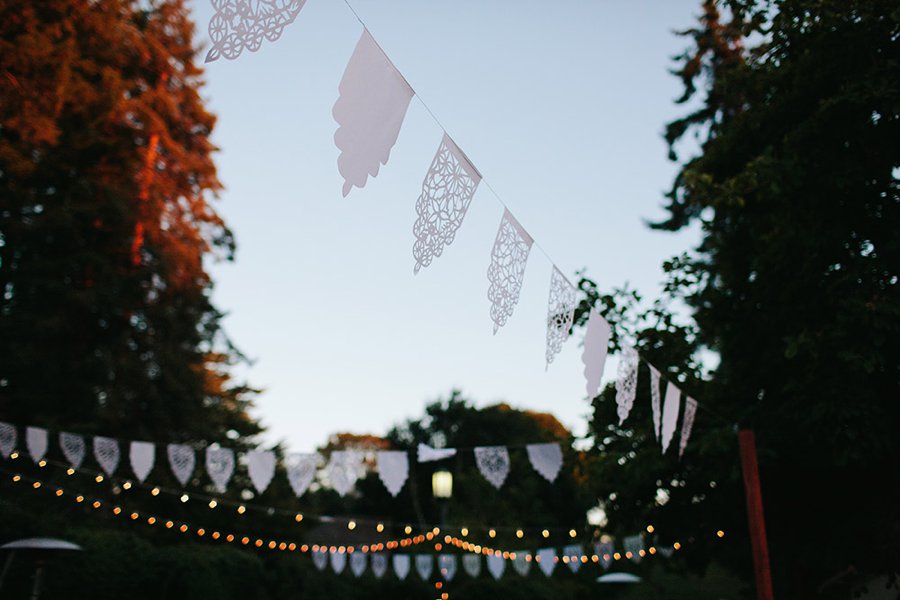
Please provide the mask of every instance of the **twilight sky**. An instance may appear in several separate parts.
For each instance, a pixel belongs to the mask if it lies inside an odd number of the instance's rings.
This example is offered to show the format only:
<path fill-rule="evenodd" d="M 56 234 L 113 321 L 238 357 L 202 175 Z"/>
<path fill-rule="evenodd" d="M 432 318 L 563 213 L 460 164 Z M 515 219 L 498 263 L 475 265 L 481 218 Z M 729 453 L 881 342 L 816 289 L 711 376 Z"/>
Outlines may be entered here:
<path fill-rule="evenodd" d="M 545 322 L 551 265 L 538 246 L 575 282 L 574 271 L 583 268 L 606 290 L 627 282 L 651 299 L 659 293 L 662 261 L 697 244 L 697 230 L 673 234 L 650 231 L 644 221 L 662 218 L 663 195 L 675 175 L 661 134 L 665 123 L 685 111 L 672 102 L 681 91 L 670 60 L 689 44 L 672 32 L 693 25 L 700 0 L 618 0 L 537 2 L 532 0 L 350 0 L 371 33 L 484 177 L 454 244 L 416 276 L 412 252 L 416 198 L 443 132 L 415 97 L 387 165 L 363 188 L 342 199 L 332 114 L 339 80 L 363 28 L 342 0 L 310 0 L 280 39 L 234 61 L 220 60 L 208 66 L 204 94 L 219 120 L 214 136 L 220 177 L 227 188 L 216 206 L 237 236 L 237 262 L 211 265 L 217 306 L 229 314 L 223 323 L 235 344 L 255 362 L 238 373 L 263 390 L 254 413 L 269 429 L 267 441 L 283 440 L 293 451 L 310 451 L 337 431 L 383 434 L 390 425 L 421 414 L 426 403 L 459 388 L 480 406 L 504 400 L 517 407 L 553 412 L 566 425 L 582 433 L 587 409 L 580 356 L 581 332 L 568 341 L 548 371 L 544 369 Z M 507 325 L 492 336 L 486 273 L 502 206 L 484 183 L 489 183 L 535 240 L 518 306 Z M 205 41 L 212 8 L 208 0 L 194 0 L 199 41 Z M 613 360 L 607 365 L 606 380 L 615 372 Z"/>

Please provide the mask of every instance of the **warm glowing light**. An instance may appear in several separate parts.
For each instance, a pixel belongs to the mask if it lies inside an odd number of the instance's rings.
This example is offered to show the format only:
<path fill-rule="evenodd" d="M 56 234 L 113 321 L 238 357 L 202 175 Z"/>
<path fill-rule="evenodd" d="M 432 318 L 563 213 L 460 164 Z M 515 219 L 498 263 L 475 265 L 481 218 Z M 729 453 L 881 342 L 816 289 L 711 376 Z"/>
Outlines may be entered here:
<path fill-rule="evenodd" d="M 84 497 L 82 495 L 78 495 L 76 498 L 76 502 L 79 503 L 83 502 L 84 501 Z"/>
<path fill-rule="evenodd" d="M 263 540 L 259 539 L 257 539 L 255 543 L 256 548 L 257 547 L 261 547 L 263 544 L 264 543 Z"/>
<path fill-rule="evenodd" d="M 461 535 L 464 537 L 468 536 L 469 532 L 468 528 L 464 527 L 461 530 Z"/>
<path fill-rule="evenodd" d="M 160 491 L 161 490 L 157 487 L 154 487 L 151 491 L 151 495 L 155 496 L 159 495 Z"/>
<path fill-rule="evenodd" d="M 122 486 L 123 489 L 126 490 L 130 490 L 132 486 L 132 483 L 129 481 L 125 481 Z"/>
<path fill-rule="evenodd" d="M 441 590 L 443 586 L 442 582 L 439 581 L 435 583 L 435 588 L 439 590 L 440 588 Z"/>
<path fill-rule="evenodd" d="M 521 539 L 522 538 L 524 537 L 524 533 L 522 529 L 518 529 L 516 532 L 516 536 Z"/>
<path fill-rule="evenodd" d="M 36 480 L 33 484 L 33 486 L 36 490 L 37 489 L 41 487 L 41 482 L 37 481 Z"/>
<path fill-rule="evenodd" d="M 676 541 L 673 545 L 673 547 L 675 550 L 679 550 L 681 548 L 681 544 L 677 542 Z"/>
<path fill-rule="evenodd" d="M 546 529 L 545 529 L 542 531 L 542 535 L 544 538 L 548 538 L 550 534 L 550 532 Z"/>
<path fill-rule="evenodd" d="M 629 551 L 625 553 L 626 558 L 631 559 L 633 556 L 632 552 Z"/>
<path fill-rule="evenodd" d="M 645 557 L 646 555 L 646 554 L 645 550 L 641 549 L 640 551 L 639 549 L 639 554 L 641 557 Z"/>
<path fill-rule="evenodd" d="M 188 526 L 185 524 L 184 524 L 180 526 L 179 529 L 182 533 L 186 533 L 188 530 Z"/>
<path fill-rule="evenodd" d="M 569 532 L 570 537 L 573 538 L 577 537 L 577 533 L 576 530 L 572 529 Z"/>
<path fill-rule="evenodd" d="M 616 560 L 620 560 L 621 558 L 621 554 L 617 552 L 613 554 L 613 558 Z"/>
<path fill-rule="evenodd" d="M 173 521 L 170 520 L 165 523 L 165 527 L 171 529 L 174 525 Z"/>
<path fill-rule="evenodd" d="M 453 486 L 453 476 L 449 471 L 441 470 L 433 473 L 432 478 L 432 485 L 433 497 L 441 499 L 448 499 L 452 496 Z"/>
<path fill-rule="evenodd" d="M 404 528 L 404 530 L 405 534 L 409 535 L 412 531 L 412 527 L 408 525 Z"/>
<path fill-rule="evenodd" d="M 101 483 L 104 479 L 102 475 L 98 474 L 95 478 L 95 480 L 97 483 Z"/>
<path fill-rule="evenodd" d="M 18 458 L 19 457 L 19 453 L 17 452 L 13 452 L 10 454 L 10 458 L 14 460 Z"/>
<path fill-rule="evenodd" d="M 287 545 L 285 542 L 281 542 L 278 546 L 279 550 L 283 551 L 287 549 Z"/>
<path fill-rule="evenodd" d="M 47 466 L 47 461 L 43 459 L 38 462 L 38 466 L 42 468 Z"/>
<path fill-rule="evenodd" d="M 649 553 L 652 555 L 656 554 L 657 551 L 655 547 L 650 547 L 649 549 Z"/>
<path fill-rule="evenodd" d="M 56 492 L 56 496 L 62 496 L 64 492 L 63 491 L 62 489 L 57 489 Z"/>
<path fill-rule="evenodd" d="M 208 503 L 209 508 L 212 509 L 216 508 L 217 504 L 217 500 L 213 499 Z"/>
<path fill-rule="evenodd" d="M 449 594 L 445 592 L 441 594 L 441 600 L 448 600 L 449 598 Z"/>
<path fill-rule="evenodd" d="M 220 534 L 218 531 L 214 531 L 211 536 L 213 538 L 211 539 L 217 540 L 220 538 Z"/>
<path fill-rule="evenodd" d="M 382 523 L 378 523 L 376 526 L 376 530 L 378 533 L 382 533 L 384 530 L 384 526 Z"/>
<path fill-rule="evenodd" d="M 295 516 L 295 521 L 299 523 L 300 521 L 301 523 L 304 517 L 301 513 L 297 513 Z"/>
<path fill-rule="evenodd" d="M 13 482 L 18 482 L 21 480 L 21 476 L 17 474 L 12 477 Z"/>
<path fill-rule="evenodd" d="M 719 538 L 723 538 L 725 536 L 725 532 L 722 530 L 718 530 L 716 534 Z"/>
<path fill-rule="evenodd" d="M 494 529 L 490 529 L 489 532 L 489 537 L 491 538 L 495 538 L 496 536 L 496 530 Z"/>
<path fill-rule="evenodd" d="M 244 514 L 246 510 L 246 508 L 244 505 L 240 505 L 237 509 L 237 513 L 240 514 Z"/>
<path fill-rule="evenodd" d="M 93 508 L 97 509 L 100 508 L 101 504 L 101 502 L 100 501 L 96 501 L 92 504 Z"/>
<path fill-rule="evenodd" d="M 268 545 L 268 548 L 271 549 L 275 549 L 277 545 L 275 541 L 270 541 Z"/>
<path fill-rule="evenodd" d="M 354 530 L 356 527 L 356 522 L 352 520 L 348 522 L 347 526 L 348 530 Z"/>
<path fill-rule="evenodd" d="M 646 531 L 649 533 L 653 533 L 655 530 L 656 529 L 652 526 L 654 525 L 649 525 L 646 527 Z"/>
<path fill-rule="evenodd" d="M 187 503 L 189 500 L 189 495 L 185 493 L 180 497 L 180 501 L 183 503 Z"/>
<path fill-rule="evenodd" d="M 233 534 L 228 534 L 225 539 L 229 543 L 233 542 L 235 538 Z"/>
<path fill-rule="evenodd" d="M 205 535 L 205 529 L 201 528 L 199 528 L 196 533 L 197 533 L 197 535 L 201 537 Z"/>
<path fill-rule="evenodd" d="M 74 475 L 75 471 L 75 469 L 70 467 L 66 470 L 66 474 L 72 476 L 70 475 Z"/>
<path fill-rule="evenodd" d="M 295 551 L 297 547 L 295 543 L 290 543 L 288 546 L 288 550 L 291 551 Z"/>
<path fill-rule="evenodd" d="M 241 539 L 241 543 L 244 545 L 247 545 L 250 541 L 249 537 L 246 537 L 246 536 Z"/>
<path fill-rule="evenodd" d="M 114 515 L 118 515 L 120 514 L 122 510 L 121 508 L 117 506 L 118 507 L 114 507 L 112 512 L 113 512 Z"/>
<path fill-rule="evenodd" d="M 154 525 L 156 522 L 156 518 L 151 516 L 152 517 L 149 517 L 147 521 L 149 525 Z"/>

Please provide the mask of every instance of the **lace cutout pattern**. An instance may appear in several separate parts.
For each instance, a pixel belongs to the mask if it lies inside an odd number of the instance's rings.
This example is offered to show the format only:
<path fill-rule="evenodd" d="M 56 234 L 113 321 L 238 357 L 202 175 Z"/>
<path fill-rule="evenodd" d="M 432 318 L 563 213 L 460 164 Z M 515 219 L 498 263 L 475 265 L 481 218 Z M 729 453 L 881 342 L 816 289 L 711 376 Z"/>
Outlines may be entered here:
<path fill-rule="evenodd" d="M 339 84 L 339 97 L 331 111 L 339 126 L 334 135 L 335 144 L 341 152 L 338 158 L 338 170 L 345 181 L 341 193 L 345 198 L 353 187 L 364 188 L 369 176 L 376 177 L 381 166 L 387 163 L 393 146 L 396 142 L 407 110 L 414 93 L 407 83 L 368 32 L 364 30 Z"/>
<path fill-rule="evenodd" d="M 546 346 L 546 365 L 549 366 L 561 349 L 563 343 L 568 338 L 573 324 L 574 312 L 576 305 L 576 289 L 560 271 L 555 265 L 552 270 L 548 303 Z"/>
<path fill-rule="evenodd" d="M 59 433 L 59 441 L 62 452 L 72 468 L 77 469 L 82 465 L 86 452 L 86 444 L 83 436 L 76 434 L 65 432 Z"/>
<path fill-rule="evenodd" d="M 132 441 L 130 445 L 129 457 L 133 472 L 139 481 L 143 483 L 149 474 L 153 467 L 155 462 L 155 447 L 153 443 L 141 441 Z"/>
<path fill-rule="evenodd" d="M 331 453 L 328 465 L 326 466 L 327 476 L 332 488 L 342 497 L 352 490 L 363 469 L 362 456 L 359 452 L 353 451 L 335 451 Z"/>
<path fill-rule="evenodd" d="M 30 426 L 26 428 L 26 446 L 30 455 L 35 463 L 40 462 L 45 456 L 48 446 L 48 433 L 46 429 L 42 428 Z"/>
<path fill-rule="evenodd" d="M 167 447 L 167 453 L 171 470 L 181 485 L 185 486 L 192 475 L 195 465 L 195 454 L 193 448 L 187 445 L 179 444 L 169 444 Z"/>
<path fill-rule="evenodd" d="M 619 425 L 622 425 L 628 416 L 633 406 L 636 394 L 637 379 L 638 371 L 638 355 L 636 350 L 632 347 L 623 345 L 618 367 L 616 385 L 616 394 L 617 412 L 619 419 Z"/>
<path fill-rule="evenodd" d="M 285 459 L 287 475 L 288 480 L 296 496 L 300 497 L 307 491 L 315 476 L 320 457 L 317 453 L 311 453 L 309 454 L 290 454 Z"/>
<path fill-rule="evenodd" d="M 430 577 L 433 570 L 433 562 L 431 554 L 419 554 L 415 556 L 415 564 L 416 570 L 419 576 L 423 581 L 427 581 Z"/>
<path fill-rule="evenodd" d="M 417 217 L 413 229 L 416 240 L 413 247 L 413 253 L 415 260 L 414 273 L 418 273 L 421 268 L 429 266 L 434 258 L 440 257 L 444 249 L 453 242 L 456 234 L 462 223 L 475 192 L 481 180 L 481 176 L 448 135 L 445 134 L 422 185 L 422 190 L 416 204 Z"/>
<path fill-rule="evenodd" d="M 509 473 L 510 465 L 510 461 L 508 451 L 505 446 L 489 446 L 487 447 L 476 447 L 474 450 L 477 466 L 482 474 L 495 488 L 499 489 L 505 481 Z"/>
<path fill-rule="evenodd" d="M 506 565 L 506 561 L 499 552 L 487 556 L 486 561 L 488 570 L 495 580 L 499 580 L 503 575 Z"/>
<path fill-rule="evenodd" d="M 391 495 L 396 497 L 402 489 L 408 477 L 409 469 L 408 454 L 404 451 L 379 451 L 377 454 L 377 465 L 379 477 Z"/>
<path fill-rule="evenodd" d="M 264 39 L 273 42 L 281 36 L 285 27 L 291 25 L 307 0 L 210 0 L 216 12 L 209 22 L 208 31 L 212 45 L 205 59 L 206 64 L 222 57 L 231 60 L 235 59 L 246 49 L 254 53 L 260 48 Z"/>
<path fill-rule="evenodd" d="M 698 406 L 697 401 L 692 398 L 688 397 L 685 402 L 685 406 L 681 429 L 681 436 L 679 446 L 679 460 L 682 456 L 690 438 L 695 417 Z"/>
<path fill-rule="evenodd" d="M 547 443 L 543 444 L 532 444 L 526 446 L 527 454 L 532 467 L 542 476 L 548 481 L 552 483 L 557 477 L 561 469 L 563 461 L 563 457 L 560 445 L 557 443 Z"/>
<path fill-rule="evenodd" d="M 533 240 L 508 210 L 504 211 L 491 254 L 491 261 L 487 274 L 489 282 L 488 298 L 491 302 L 490 316 L 494 324 L 494 334 L 503 326 L 512 315 L 521 291 L 528 258 Z"/>
<path fill-rule="evenodd" d="M 539 550 L 538 550 L 536 558 L 542 572 L 548 577 L 552 575 L 556 565 L 556 552 L 555 548 L 544 548 Z"/>
<path fill-rule="evenodd" d="M 585 335 L 582 359 L 586 381 L 586 390 L 589 398 L 593 398 L 598 394 L 608 352 L 608 344 L 611 333 L 611 328 L 608 322 L 595 310 L 591 310 Z"/>
<path fill-rule="evenodd" d="M 471 577 L 479 577 L 481 570 L 481 559 L 480 555 L 474 554 L 466 554 L 462 556 L 462 562 L 464 571 Z"/>
<path fill-rule="evenodd" d="M 210 446 L 206 448 L 205 459 L 205 463 L 207 472 L 215 487 L 219 493 L 225 493 L 229 482 L 233 474 L 235 467 L 235 456 L 232 449 L 219 447 Z"/>
<path fill-rule="evenodd" d="M 667 386 L 663 409 L 661 430 L 662 446 L 662 452 L 665 453 L 669 446 L 673 437 L 677 425 L 680 408 L 680 390 L 670 381 Z"/>
<path fill-rule="evenodd" d="M 446 581 L 452 581 L 457 571 L 457 557 L 453 554 L 440 554 L 438 558 L 439 571 L 442 578 Z"/>
<path fill-rule="evenodd" d="M 4 460 L 14 451 L 17 443 L 17 430 L 15 426 L 5 422 L 0 422 L 0 454 Z"/>
<path fill-rule="evenodd" d="M 652 416 L 655 435 L 658 442 L 660 438 L 661 414 L 660 379 L 660 372 L 652 365 L 648 364 L 651 376 L 650 384 L 651 400 Z"/>
<path fill-rule="evenodd" d="M 99 436 L 93 438 L 93 449 L 95 458 L 107 476 L 111 476 L 118 466 L 120 459 L 120 449 L 118 443 L 115 439 Z"/>
<path fill-rule="evenodd" d="M 273 451 L 252 450 L 246 454 L 249 476 L 254 487 L 258 493 L 262 493 L 266 490 L 274 476 L 276 463 L 276 457 Z"/>
<path fill-rule="evenodd" d="M 388 556 L 384 552 L 380 552 L 371 555 L 371 569 L 376 578 L 381 579 L 387 571 L 388 565 Z"/>
<path fill-rule="evenodd" d="M 399 580 L 404 580 L 408 575 L 410 570 L 411 564 L 410 556 L 406 554 L 394 554 L 392 560 L 394 571 Z"/>

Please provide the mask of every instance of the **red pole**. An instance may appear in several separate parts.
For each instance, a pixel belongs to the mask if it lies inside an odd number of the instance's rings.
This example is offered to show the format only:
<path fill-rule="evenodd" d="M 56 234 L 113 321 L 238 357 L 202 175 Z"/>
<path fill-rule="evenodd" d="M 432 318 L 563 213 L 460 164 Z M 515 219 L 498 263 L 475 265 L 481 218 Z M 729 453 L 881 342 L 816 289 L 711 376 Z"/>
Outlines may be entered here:
<path fill-rule="evenodd" d="M 762 500 L 755 440 L 755 436 L 753 430 L 740 430 L 738 435 L 741 461 L 747 504 L 749 528 L 752 548 L 757 594 L 757 600 L 774 600 Z"/>

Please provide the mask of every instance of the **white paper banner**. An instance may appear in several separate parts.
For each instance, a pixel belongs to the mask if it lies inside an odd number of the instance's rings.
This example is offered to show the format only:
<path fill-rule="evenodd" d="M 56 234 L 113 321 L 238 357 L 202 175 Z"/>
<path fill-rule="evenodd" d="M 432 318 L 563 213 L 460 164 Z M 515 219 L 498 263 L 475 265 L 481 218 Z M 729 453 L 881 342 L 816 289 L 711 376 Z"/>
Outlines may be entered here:
<path fill-rule="evenodd" d="M 26 446 L 34 462 L 37 463 L 43 459 L 46 453 L 48 445 L 48 435 L 47 430 L 43 428 L 33 427 L 30 426 L 26 428 Z"/>
<path fill-rule="evenodd" d="M 99 436 L 95 436 L 93 440 L 93 450 L 95 458 L 107 476 L 111 476 L 118 466 L 120 459 L 120 450 L 117 440 L 111 438 Z"/>
<path fill-rule="evenodd" d="M 636 563 L 640 563 L 642 558 L 641 553 L 644 549 L 643 539 L 640 535 L 626 537 L 623 542 L 625 552 L 627 558 L 629 553 L 631 553 L 630 560 Z"/>
<path fill-rule="evenodd" d="M 312 552 L 313 563 L 317 570 L 322 571 L 325 569 L 328 564 L 329 557 L 329 553 L 324 549 Z"/>
<path fill-rule="evenodd" d="M 0 422 L 0 454 L 4 460 L 15 450 L 17 440 L 17 430 L 15 426 L 5 422 Z"/>
<path fill-rule="evenodd" d="M 330 552 L 330 563 L 333 571 L 337 574 L 342 573 L 346 565 L 347 559 L 347 554 L 344 552 L 333 551 L 335 552 Z"/>
<path fill-rule="evenodd" d="M 651 394 L 651 404 L 654 430 L 657 441 L 660 439 L 661 415 L 660 373 L 658 369 L 648 363 L 648 367 L 651 374 L 650 388 Z"/>
<path fill-rule="evenodd" d="M 529 574 L 531 566 L 531 561 L 527 559 L 530 556 L 527 551 L 523 550 L 515 551 L 515 558 L 512 562 L 514 568 L 519 575 L 525 577 Z"/>
<path fill-rule="evenodd" d="M 567 565 L 573 573 L 577 573 L 581 566 L 581 556 L 583 553 L 583 546 L 576 544 L 568 545 L 563 548 L 563 553 L 568 559 Z"/>
<path fill-rule="evenodd" d="M 608 352 L 608 344 L 611 333 L 611 328 L 609 324 L 599 313 L 591 309 L 585 335 L 582 359 L 586 381 L 586 389 L 588 397 L 592 399 L 598 394 Z"/>
<path fill-rule="evenodd" d="M 394 554 L 392 558 L 393 568 L 396 576 L 401 580 L 405 580 L 409 573 L 411 565 L 410 556 L 406 554 Z"/>
<path fill-rule="evenodd" d="M 481 571 L 481 556 L 477 554 L 466 554 L 462 556 L 462 562 L 464 571 L 471 577 L 478 577 Z"/>
<path fill-rule="evenodd" d="M 557 477 L 561 469 L 563 462 L 563 456 L 559 443 L 546 443 L 542 444 L 531 444 L 526 446 L 527 455 L 532 466 L 539 474 L 552 483 Z"/>
<path fill-rule="evenodd" d="M 681 432 L 681 436 L 679 446 L 679 459 L 682 457 L 688 443 L 691 433 L 698 405 L 697 401 L 692 398 L 688 397 L 685 402 L 685 409 L 682 421 Z"/>
<path fill-rule="evenodd" d="M 187 445 L 179 444 L 169 444 L 167 447 L 167 453 L 170 467 L 176 478 L 182 486 L 186 485 L 192 474 L 195 466 L 195 454 L 193 448 Z"/>
<path fill-rule="evenodd" d="M 505 571 L 506 563 L 505 559 L 498 553 L 486 556 L 487 569 L 495 580 L 499 580 Z"/>
<path fill-rule="evenodd" d="M 76 434 L 65 432 L 59 433 L 59 441 L 63 454 L 72 468 L 77 469 L 82 465 L 86 452 L 86 444 L 83 436 Z"/>
<path fill-rule="evenodd" d="M 307 491 L 315 476 L 317 467 L 320 461 L 320 456 L 316 453 L 303 454 L 298 453 L 294 454 L 290 454 L 285 457 L 285 463 L 288 480 L 296 496 L 300 497 Z"/>
<path fill-rule="evenodd" d="M 421 463 L 438 461 L 455 456 L 458 451 L 454 448 L 448 448 L 436 449 L 421 443 L 417 446 L 417 462 Z"/>
<path fill-rule="evenodd" d="M 503 326 L 512 315 L 519 298 L 529 255 L 533 240 L 510 212 L 505 208 L 491 254 L 491 261 L 487 274 L 489 282 L 488 298 L 491 302 L 490 316 L 494 324 L 493 328 L 494 334 Z"/>
<path fill-rule="evenodd" d="M 415 564 L 416 570 L 420 578 L 424 581 L 428 581 L 431 576 L 433 569 L 433 560 L 431 554 L 419 554 L 415 556 Z"/>
<path fill-rule="evenodd" d="M 670 381 L 667 386 L 662 418 L 661 434 L 662 440 L 662 452 L 665 453 L 673 437 L 677 425 L 680 408 L 680 390 Z"/>
<path fill-rule="evenodd" d="M 397 138 L 409 104 L 414 93 L 400 73 L 395 68 L 368 32 L 364 30 L 347 66 L 339 86 L 339 97 L 331 111 L 339 126 L 334 136 L 335 143 L 341 151 L 338 161 L 338 169 L 345 181 L 342 192 L 345 198 L 354 185 L 359 188 L 364 187 L 369 176 L 376 177 L 382 164 L 386 164 Z"/>
<path fill-rule="evenodd" d="M 633 406 L 636 394 L 639 359 L 637 352 L 633 347 L 623 345 L 617 371 L 616 392 L 617 414 L 619 418 L 619 425 L 622 425 L 628 416 Z"/>
<path fill-rule="evenodd" d="M 606 542 L 595 544 L 595 553 L 598 557 L 600 565 L 604 570 L 608 569 L 613 560 L 614 550 L 612 543 Z"/>
<path fill-rule="evenodd" d="M 545 360 L 547 368 L 562 348 L 562 344 L 568 339 L 573 324 L 574 312 L 576 305 L 576 289 L 555 265 L 552 270 L 549 293 L 548 305 Z"/>
<path fill-rule="evenodd" d="M 233 474 L 235 467 L 235 456 L 233 450 L 216 446 L 210 446 L 206 448 L 205 459 L 206 470 L 215 487 L 219 493 L 225 493 L 229 482 Z"/>
<path fill-rule="evenodd" d="M 155 447 L 153 443 L 141 441 L 132 441 L 130 445 L 129 458 L 131 464 L 132 470 L 139 482 L 143 483 L 146 479 L 153 468 L 155 461 Z"/>
<path fill-rule="evenodd" d="M 271 451 L 253 450 L 246 453 L 246 456 L 249 476 L 254 487 L 259 493 L 263 493 L 268 487 L 275 473 L 276 461 L 275 453 Z"/>
<path fill-rule="evenodd" d="M 350 567 L 352 572 L 355 577 L 360 577 L 364 572 L 366 568 L 366 554 L 362 552 L 357 551 L 350 555 Z"/>
<path fill-rule="evenodd" d="M 416 239 L 413 249 L 413 253 L 416 263 L 414 269 L 415 274 L 423 267 L 429 266 L 433 259 L 441 255 L 445 247 L 450 245 L 462 223 L 475 192 L 481 180 L 479 173 L 447 134 L 445 134 L 422 185 L 422 191 L 416 203 L 417 217 L 413 229 Z"/>
<path fill-rule="evenodd" d="M 383 552 L 378 552 L 371 555 L 371 569 L 376 578 L 381 579 L 387 571 L 388 565 L 388 555 Z"/>
<path fill-rule="evenodd" d="M 260 49 L 263 39 L 273 42 L 280 37 L 285 27 L 292 23 L 307 0 L 212 0 L 212 4 L 216 11 L 208 26 L 211 47 L 205 58 L 206 64 L 222 57 L 231 60 L 236 59 L 244 49 L 254 52 Z"/>
<path fill-rule="evenodd" d="M 453 554 L 439 554 L 438 561 L 440 574 L 443 579 L 447 581 L 452 581 L 457 571 L 457 557 Z"/>
<path fill-rule="evenodd" d="M 391 495 L 396 497 L 402 489 L 408 477 L 409 467 L 408 454 L 404 451 L 379 451 L 377 454 L 377 465 L 379 477 Z"/>
<path fill-rule="evenodd" d="M 352 490 L 363 469 L 362 458 L 362 454 L 356 451 L 345 450 L 347 451 L 333 451 L 326 467 L 327 477 L 332 487 L 342 497 Z"/>
<path fill-rule="evenodd" d="M 544 548 L 538 550 L 536 557 L 540 568 L 544 575 L 548 577 L 552 575 L 556 565 L 556 548 Z"/>
<path fill-rule="evenodd" d="M 505 481 L 509 473 L 510 465 L 510 461 L 508 451 L 505 446 L 489 446 L 487 447 L 476 447 L 474 450 L 477 466 L 482 474 L 495 488 L 499 489 Z"/>

